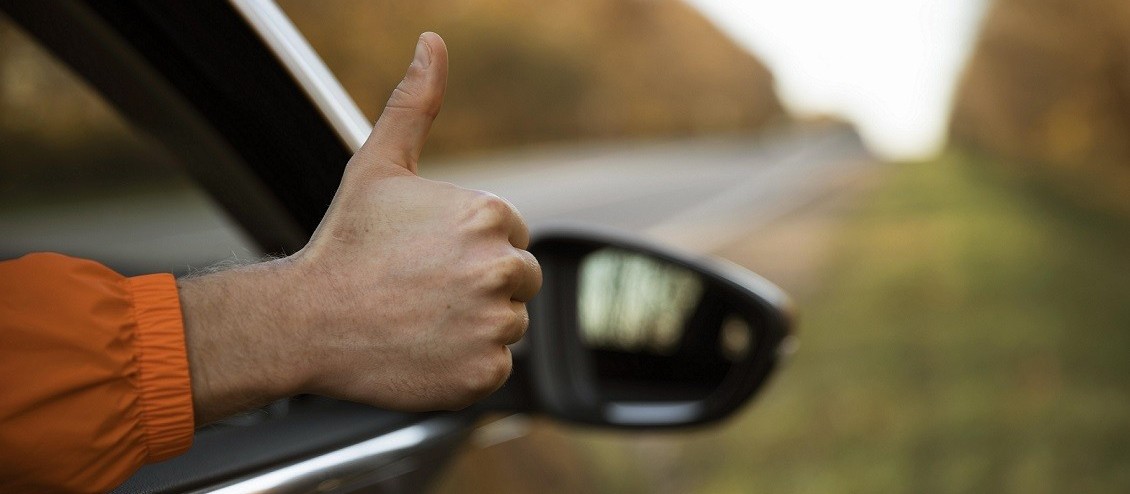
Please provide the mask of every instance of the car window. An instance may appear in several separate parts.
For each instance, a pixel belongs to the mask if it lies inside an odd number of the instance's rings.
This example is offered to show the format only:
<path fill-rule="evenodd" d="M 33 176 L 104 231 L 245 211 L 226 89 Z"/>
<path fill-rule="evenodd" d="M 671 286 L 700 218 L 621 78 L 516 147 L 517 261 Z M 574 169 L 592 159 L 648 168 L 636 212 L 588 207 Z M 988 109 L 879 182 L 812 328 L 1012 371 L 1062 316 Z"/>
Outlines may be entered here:
<path fill-rule="evenodd" d="M 33 251 L 52 251 L 97 260 L 127 275 L 151 272 L 171 272 L 180 274 L 232 256 L 249 257 L 258 252 L 251 239 L 179 168 L 178 159 L 122 118 L 100 95 L 8 19 L 0 15 L 0 233 L 0 259 L 10 259 Z"/>

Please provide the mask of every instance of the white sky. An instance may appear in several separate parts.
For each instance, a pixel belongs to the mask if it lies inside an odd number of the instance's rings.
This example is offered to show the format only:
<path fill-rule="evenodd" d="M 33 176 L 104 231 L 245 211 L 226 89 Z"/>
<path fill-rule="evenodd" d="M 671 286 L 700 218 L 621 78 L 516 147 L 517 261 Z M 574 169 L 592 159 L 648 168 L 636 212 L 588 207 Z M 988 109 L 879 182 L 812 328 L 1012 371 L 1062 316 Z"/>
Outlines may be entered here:
<path fill-rule="evenodd" d="M 769 66 L 776 79 L 777 91 L 787 108 L 799 115 L 834 114 L 854 122 L 872 149 L 888 158 L 922 158 L 935 153 L 943 143 L 953 89 L 976 36 L 988 0 L 684 0 L 699 9 L 742 45 L 748 48 Z"/>

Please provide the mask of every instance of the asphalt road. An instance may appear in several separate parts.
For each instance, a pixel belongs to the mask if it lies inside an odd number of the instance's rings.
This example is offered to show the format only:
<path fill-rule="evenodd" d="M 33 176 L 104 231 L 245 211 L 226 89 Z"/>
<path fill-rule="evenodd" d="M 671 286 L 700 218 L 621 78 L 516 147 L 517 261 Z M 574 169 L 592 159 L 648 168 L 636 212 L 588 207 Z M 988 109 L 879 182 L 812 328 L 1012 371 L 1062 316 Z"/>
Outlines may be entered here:
<path fill-rule="evenodd" d="M 593 146 L 547 150 L 424 166 L 420 172 L 425 176 L 495 193 L 513 202 L 531 225 L 557 222 L 593 224 L 640 233 L 658 241 L 701 252 L 711 252 L 794 209 L 832 192 L 841 178 L 875 162 L 851 130 L 837 129 L 795 129 L 755 138 L 734 136 L 647 144 Z"/>
<path fill-rule="evenodd" d="M 754 138 L 743 136 L 718 137 L 651 143 L 623 143 L 558 146 L 490 154 L 422 165 L 421 175 L 499 194 L 514 203 L 533 226 L 553 222 L 580 222 L 628 230 L 686 249 L 708 253 L 784 214 L 833 191 L 840 178 L 874 162 L 853 133 L 843 128 L 784 130 Z M 52 250 L 97 259 L 125 273 L 168 271 L 179 273 L 233 256 L 257 256 L 256 248 L 201 192 L 189 189 L 136 194 L 27 210 L 0 211 L 0 260 L 36 250 Z"/>

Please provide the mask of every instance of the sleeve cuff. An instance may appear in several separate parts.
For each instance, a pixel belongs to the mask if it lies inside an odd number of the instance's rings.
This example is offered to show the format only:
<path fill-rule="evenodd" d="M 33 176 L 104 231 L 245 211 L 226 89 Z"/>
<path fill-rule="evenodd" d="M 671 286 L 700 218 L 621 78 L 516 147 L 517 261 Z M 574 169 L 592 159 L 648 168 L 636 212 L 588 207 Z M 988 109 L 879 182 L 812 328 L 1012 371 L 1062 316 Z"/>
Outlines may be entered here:
<path fill-rule="evenodd" d="M 183 320 L 175 279 L 171 274 L 164 273 L 127 278 L 127 285 L 133 297 L 137 329 L 135 340 L 138 369 L 142 428 L 145 433 L 148 455 L 147 462 L 161 461 L 185 452 L 192 445 L 194 422 L 190 377 L 186 353 Z"/>

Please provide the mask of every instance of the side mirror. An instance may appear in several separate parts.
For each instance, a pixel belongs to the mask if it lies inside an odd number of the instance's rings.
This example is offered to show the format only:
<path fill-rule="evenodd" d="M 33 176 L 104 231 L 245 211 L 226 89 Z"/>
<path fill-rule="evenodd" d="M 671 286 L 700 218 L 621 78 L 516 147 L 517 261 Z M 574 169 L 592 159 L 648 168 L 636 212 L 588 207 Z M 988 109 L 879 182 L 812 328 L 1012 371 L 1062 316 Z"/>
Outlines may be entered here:
<path fill-rule="evenodd" d="M 572 422 L 621 427 L 680 427 L 714 421 L 733 413 L 761 387 L 783 354 L 791 348 L 792 313 L 787 296 L 773 284 L 740 267 L 712 259 L 686 256 L 617 234 L 582 228 L 560 228 L 536 231 L 530 248 L 541 264 L 545 279 L 541 293 L 529 304 L 531 324 L 523 352 L 532 407 L 553 417 Z"/>

